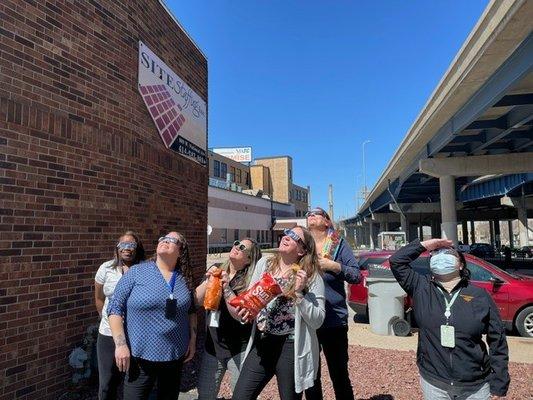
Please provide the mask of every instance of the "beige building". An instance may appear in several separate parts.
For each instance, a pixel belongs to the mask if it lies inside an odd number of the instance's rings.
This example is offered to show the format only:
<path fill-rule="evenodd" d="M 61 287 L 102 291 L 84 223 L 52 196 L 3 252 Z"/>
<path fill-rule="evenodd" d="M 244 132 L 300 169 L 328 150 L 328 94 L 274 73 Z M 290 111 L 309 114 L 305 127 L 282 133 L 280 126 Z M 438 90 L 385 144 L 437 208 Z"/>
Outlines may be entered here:
<path fill-rule="evenodd" d="M 292 158 L 288 156 L 257 159 L 254 164 L 250 166 L 213 152 L 209 152 L 208 224 L 212 227 L 209 239 L 209 247 L 211 251 L 220 251 L 229 249 L 234 240 L 245 237 L 252 237 L 263 247 L 276 246 L 284 227 L 295 226 L 295 221 L 286 226 L 286 221 L 291 221 L 303 217 L 308 209 L 309 189 L 292 183 Z"/>
<path fill-rule="evenodd" d="M 239 162 L 213 152 L 209 150 L 208 154 L 209 164 L 209 174 L 210 180 L 216 180 L 221 181 L 216 186 L 223 187 L 227 181 L 229 187 L 232 183 L 234 187 L 240 187 L 239 191 L 251 189 L 250 168 L 248 165 Z"/>
<path fill-rule="evenodd" d="M 253 168 L 266 167 L 269 171 L 271 187 L 272 187 L 272 196 L 275 201 L 294 204 L 296 211 L 296 217 L 301 217 L 305 215 L 309 207 L 308 201 L 309 197 L 309 188 L 302 187 L 293 183 L 293 177 L 292 158 L 289 156 L 281 156 L 277 157 L 273 157 L 257 158 Z M 253 173 L 252 175 L 252 185 L 254 189 L 260 189 L 264 190 L 264 179 L 261 179 L 258 174 L 256 181 Z"/>

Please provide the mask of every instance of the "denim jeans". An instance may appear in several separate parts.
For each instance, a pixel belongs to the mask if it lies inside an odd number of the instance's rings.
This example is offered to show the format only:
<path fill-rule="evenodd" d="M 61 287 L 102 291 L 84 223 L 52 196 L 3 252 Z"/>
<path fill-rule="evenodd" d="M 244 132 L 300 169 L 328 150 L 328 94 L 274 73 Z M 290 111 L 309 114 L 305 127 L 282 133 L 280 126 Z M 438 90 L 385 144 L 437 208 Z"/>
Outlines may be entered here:
<path fill-rule="evenodd" d="M 230 373 L 232 390 L 234 390 L 236 384 L 239 377 L 241 362 L 244 356 L 244 352 L 227 359 L 220 360 L 216 357 L 206 352 L 204 352 L 199 373 L 197 389 L 198 389 L 198 400 L 212 400 L 217 398 L 221 383 L 227 369 Z"/>
<path fill-rule="evenodd" d="M 420 382 L 424 400 L 490 400 L 490 386 L 488 382 L 475 389 L 467 391 L 461 394 L 457 395 L 451 395 L 446 391 L 442 389 L 436 387 L 432 385 L 421 377 L 420 378 Z"/>

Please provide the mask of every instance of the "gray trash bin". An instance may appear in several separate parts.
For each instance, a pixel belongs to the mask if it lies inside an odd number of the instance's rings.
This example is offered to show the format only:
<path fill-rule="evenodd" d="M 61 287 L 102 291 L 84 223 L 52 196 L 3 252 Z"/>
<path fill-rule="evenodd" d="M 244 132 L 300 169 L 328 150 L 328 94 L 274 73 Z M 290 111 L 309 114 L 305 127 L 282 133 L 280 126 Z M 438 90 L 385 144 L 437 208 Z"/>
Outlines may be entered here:
<path fill-rule="evenodd" d="M 369 271 L 369 277 L 366 278 L 368 289 L 368 299 L 369 319 L 371 331 L 380 335 L 394 335 L 392 323 L 398 319 L 404 319 L 404 300 L 406 296 L 406 292 L 402 289 L 390 271 L 384 270 L 380 271 Z"/>

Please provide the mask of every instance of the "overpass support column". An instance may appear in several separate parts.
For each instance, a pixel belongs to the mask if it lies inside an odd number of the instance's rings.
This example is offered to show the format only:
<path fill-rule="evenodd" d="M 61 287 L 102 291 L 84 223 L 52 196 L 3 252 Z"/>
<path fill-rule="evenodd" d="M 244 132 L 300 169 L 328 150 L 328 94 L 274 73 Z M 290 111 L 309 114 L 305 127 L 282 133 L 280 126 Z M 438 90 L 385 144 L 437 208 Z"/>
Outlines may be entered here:
<path fill-rule="evenodd" d="M 458 242 L 457 229 L 457 218 L 455 188 L 455 180 L 454 176 L 447 175 L 439 177 L 442 222 L 441 229 L 444 237 L 452 241 L 456 246 Z"/>
<path fill-rule="evenodd" d="M 406 242 L 408 243 L 410 242 L 409 227 L 409 223 L 407 218 L 404 213 L 400 215 L 401 231 L 405 232 L 406 236 Z"/>
<path fill-rule="evenodd" d="M 475 223 L 472 219 L 470 222 L 470 236 L 471 234 L 470 244 L 474 244 L 476 242 L 475 227 Z"/>
<path fill-rule="evenodd" d="M 508 220 L 507 223 L 508 223 L 508 227 L 509 245 L 510 247 L 514 247 L 514 240 L 512 222 L 513 222 L 512 220 Z"/>
<path fill-rule="evenodd" d="M 498 219 L 493 221 L 494 225 L 494 229 L 495 243 L 496 247 L 499 248 L 501 247 L 501 238 L 500 223 L 500 219 L 499 221 Z"/>
<path fill-rule="evenodd" d="M 374 236 L 373 222 L 369 222 L 369 245 L 371 249 L 375 249 Z"/>
<path fill-rule="evenodd" d="M 527 209 L 524 207 L 517 207 L 518 220 L 519 234 L 519 242 L 521 247 L 529 245 L 528 230 Z"/>
<path fill-rule="evenodd" d="M 462 223 L 462 230 L 463 244 L 467 245 L 469 243 L 468 230 L 468 225 L 466 220 L 463 220 Z"/>
<path fill-rule="evenodd" d="M 489 233 L 490 243 L 493 248 L 494 246 L 495 248 L 496 244 L 494 229 L 494 225 L 495 225 L 493 220 L 490 220 L 488 221 L 489 225 Z"/>

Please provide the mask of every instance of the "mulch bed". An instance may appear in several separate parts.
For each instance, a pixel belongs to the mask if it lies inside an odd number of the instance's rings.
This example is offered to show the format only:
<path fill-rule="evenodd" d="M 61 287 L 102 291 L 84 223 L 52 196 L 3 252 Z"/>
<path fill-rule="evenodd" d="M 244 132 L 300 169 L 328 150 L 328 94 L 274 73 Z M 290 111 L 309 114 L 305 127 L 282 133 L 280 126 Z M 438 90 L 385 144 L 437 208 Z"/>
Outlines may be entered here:
<path fill-rule="evenodd" d="M 412 351 L 400 351 L 370 348 L 359 346 L 349 346 L 349 365 L 350 375 L 356 398 L 362 400 L 408 400 L 421 399 L 422 395 L 419 386 L 419 377 L 416 362 L 416 354 Z M 533 399 L 533 364 L 515 363 L 510 363 L 511 385 L 506 399 L 518 400 Z M 324 399 L 334 399 L 334 394 L 327 370 L 327 365 L 323 359 L 322 366 L 323 373 L 322 378 L 324 395 Z M 275 378 L 264 389 L 259 399 L 270 400 L 279 399 Z M 225 377 L 220 395 L 229 399 L 231 394 L 228 377 Z"/>

